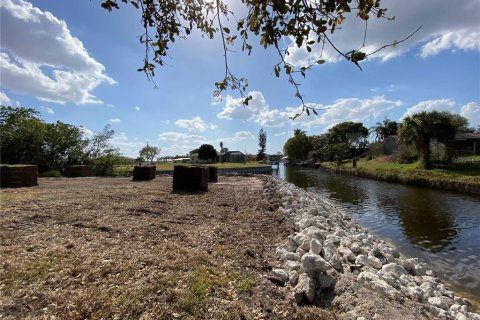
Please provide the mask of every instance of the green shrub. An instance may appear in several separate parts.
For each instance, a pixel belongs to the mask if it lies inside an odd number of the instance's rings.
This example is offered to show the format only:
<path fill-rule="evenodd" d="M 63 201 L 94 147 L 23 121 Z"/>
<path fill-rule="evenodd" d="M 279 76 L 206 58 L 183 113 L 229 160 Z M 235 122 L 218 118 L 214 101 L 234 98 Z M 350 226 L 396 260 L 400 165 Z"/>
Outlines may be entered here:
<path fill-rule="evenodd" d="M 118 155 L 116 154 L 106 154 L 94 160 L 93 165 L 93 171 L 94 175 L 99 176 L 115 176 L 115 165 L 117 164 L 118 160 Z"/>
<path fill-rule="evenodd" d="M 402 164 L 414 163 L 414 162 L 418 161 L 419 157 L 418 153 L 413 149 L 413 148 L 410 147 L 400 150 L 393 155 L 393 158 L 395 162 Z"/>
<path fill-rule="evenodd" d="M 41 177 L 62 177 L 62 174 L 57 170 L 50 170 L 40 174 Z"/>
<path fill-rule="evenodd" d="M 115 166 L 114 171 L 114 175 L 116 176 L 127 177 L 131 177 L 133 173 L 133 167 L 129 166 L 122 165 L 120 166 Z"/>

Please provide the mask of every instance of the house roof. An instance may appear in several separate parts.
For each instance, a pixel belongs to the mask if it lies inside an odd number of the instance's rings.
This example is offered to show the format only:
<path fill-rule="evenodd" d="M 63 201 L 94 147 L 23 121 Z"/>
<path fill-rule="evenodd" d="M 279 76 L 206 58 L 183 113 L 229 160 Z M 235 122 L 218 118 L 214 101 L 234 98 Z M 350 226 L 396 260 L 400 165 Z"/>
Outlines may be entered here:
<path fill-rule="evenodd" d="M 455 134 L 455 140 L 480 140 L 480 132 L 468 133 L 470 132 L 460 132 Z"/>
<path fill-rule="evenodd" d="M 230 155 L 234 154 L 232 155 L 242 155 L 244 154 L 240 151 L 229 151 L 227 152 L 226 153 L 226 154 Z"/>

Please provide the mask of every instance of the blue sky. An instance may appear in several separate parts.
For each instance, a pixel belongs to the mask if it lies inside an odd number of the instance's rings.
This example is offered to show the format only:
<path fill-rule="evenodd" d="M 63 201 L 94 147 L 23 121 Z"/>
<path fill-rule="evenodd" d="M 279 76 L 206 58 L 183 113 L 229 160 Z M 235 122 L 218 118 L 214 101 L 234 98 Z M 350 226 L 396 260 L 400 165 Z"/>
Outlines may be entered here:
<path fill-rule="evenodd" d="M 305 79 L 299 79 L 306 103 L 325 109 L 316 116 L 303 116 L 293 121 L 289 119 L 301 105 L 285 77 L 276 78 L 272 70 L 278 59 L 273 50 L 254 47 L 251 57 L 239 51 L 229 55 L 231 69 L 236 75 L 249 78 L 249 91 L 253 98 L 248 107 L 242 107 L 237 92 L 226 92 L 220 102 L 213 101 L 214 83 L 224 77 L 223 53 L 220 39 L 208 40 L 194 34 L 185 41 L 177 41 L 171 48 L 167 66 L 157 68 L 155 80 L 158 89 L 136 70 L 142 65 L 144 50 L 137 37 L 142 33 L 138 10 L 124 5 L 110 13 L 102 9 L 98 0 L 43 1 L 1 0 L 0 103 L 36 108 L 47 122 L 60 121 L 84 127 L 87 135 L 100 130 L 109 123 L 116 132 L 113 142 L 125 156 L 137 157 L 139 149 L 147 143 L 162 148 L 161 156 L 183 154 L 205 143 L 211 143 L 218 149 L 221 140 L 228 149 L 256 153 L 258 149 L 258 132 L 262 128 L 267 131 L 267 153 L 279 152 L 296 127 L 319 135 L 335 124 L 345 121 L 361 121 L 368 127 L 387 117 L 398 122 L 404 115 L 424 110 L 443 110 L 459 113 L 468 118 L 472 127 L 480 126 L 480 0 L 426 0 L 382 1 L 396 19 L 392 22 L 372 20 L 369 24 L 366 51 L 370 52 L 384 44 L 404 38 L 422 24 L 422 30 L 396 48 L 382 51 L 362 64 L 363 72 L 328 49 L 322 53 L 326 63 L 313 69 Z M 348 20 L 333 38 L 337 46 L 345 52 L 359 47 L 363 39 L 363 27 L 354 18 Z M 320 56 L 320 48 L 315 46 L 310 54 L 303 48 L 297 48 L 286 41 L 284 45 L 291 53 L 287 60 L 298 67 Z M 228 0 L 231 9 L 237 10 L 241 2 Z"/>

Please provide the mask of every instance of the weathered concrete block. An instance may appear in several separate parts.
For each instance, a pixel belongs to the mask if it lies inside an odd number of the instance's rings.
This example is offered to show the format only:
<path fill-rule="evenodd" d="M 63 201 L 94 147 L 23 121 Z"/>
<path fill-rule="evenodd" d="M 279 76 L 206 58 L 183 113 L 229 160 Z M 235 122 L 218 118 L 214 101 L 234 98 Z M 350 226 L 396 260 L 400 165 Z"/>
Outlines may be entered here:
<path fill-rule="evenodd" d="M 134 166 L 133 175 L 133 176 L 132 180 L 137 181 L 153 180 L 155 177 L 156 166 L 152 165 L 150 166 Z"/>
<path fill-rule="evenodd" d="M 66 171 L 66 176 L 69 177 L 88 177 L 93 176 L 93 171 L 91 166 L 83 165 L 75 165 L 68 167 Z"/>
<path fill-rule="evenodd" d="M 208 191 L 208 179 L 209 175 L 207 167 L 199 167 L 201 166 L 194 167 L 178 166 L 174 166 L 173 183 L 173 189 L 176 190 L 206 191 Z"/>
<path fill-rule="evenodd" d="M 25 187 L 38 186 L 38 169 L 36 165 L 0 165 L 0 174 L 1 180 L 0 184 L 1 188 L 18 187 Z"/>

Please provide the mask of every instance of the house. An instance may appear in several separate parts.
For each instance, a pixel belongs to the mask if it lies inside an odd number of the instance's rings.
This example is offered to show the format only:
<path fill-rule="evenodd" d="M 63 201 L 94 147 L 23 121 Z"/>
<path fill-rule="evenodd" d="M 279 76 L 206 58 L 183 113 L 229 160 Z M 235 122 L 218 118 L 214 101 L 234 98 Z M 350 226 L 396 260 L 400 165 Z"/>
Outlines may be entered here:
<path fill-rule="evenodd" d="M 224 153 L 223 158 L 225 162 L 235 162 L 242 163 L 246 162 L 246 159 L 245 154 L 239 151 L 228 151 Z"/>
<path fill-rule="evenodd" d="M 457 155 L 480 155 L 480 132 L 468 133 L 462 132 L 464 133 L 456 133 L 454 143 L 453 145 Z"/>

